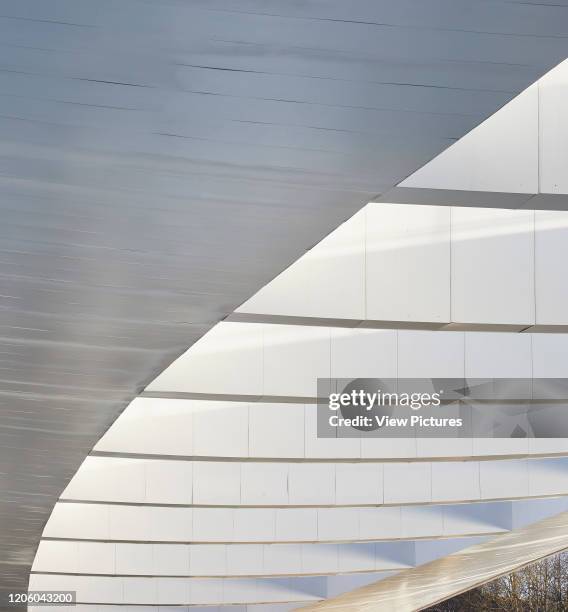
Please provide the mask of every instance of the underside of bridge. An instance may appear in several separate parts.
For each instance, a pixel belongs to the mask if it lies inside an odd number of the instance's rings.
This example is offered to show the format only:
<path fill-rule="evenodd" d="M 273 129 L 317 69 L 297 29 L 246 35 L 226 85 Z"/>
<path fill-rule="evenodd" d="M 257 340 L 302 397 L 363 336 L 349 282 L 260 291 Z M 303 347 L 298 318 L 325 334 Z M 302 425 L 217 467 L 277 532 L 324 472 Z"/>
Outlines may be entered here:
<path fill-rule="evenodd" d="M 333 609 L 415 610 L 568 545 L 568 443 L 563 437 L 323 439 L 317 435 L 318 378 L 568 379 L 568 290 L 563 280 L 568 248 L 568 65 L 568 4 L 439 0 L 366 1 L 152 0 L 3 0 L 0 10 L 0 140 L 0 589 L 72 590 L 88 612 L 109 612 L 115 606 L 222 607 L 276 612 L 306 605 Z M 502 552 L 502 565 L 488 563 L 496 549 Z"/>

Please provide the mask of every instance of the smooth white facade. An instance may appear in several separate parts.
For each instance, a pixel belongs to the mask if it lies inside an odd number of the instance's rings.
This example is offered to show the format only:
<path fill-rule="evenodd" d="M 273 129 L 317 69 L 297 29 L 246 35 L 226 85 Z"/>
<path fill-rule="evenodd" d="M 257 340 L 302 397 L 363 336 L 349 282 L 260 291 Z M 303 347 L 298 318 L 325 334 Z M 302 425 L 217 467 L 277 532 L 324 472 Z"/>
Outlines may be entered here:
<path fill-rule="evenodd" d="M 564 170 L 568 153 L 566 142 L 568 131 L 568 120 L 566 112 L 566 93 L 568 89 L 568 60 L 553 69 L 492 116 L 405 180 L 399 186 L 407 188 L 497 192 L 523 194 L 542 194 L 559 195 L 568 193 L 568 183 Z"/>
<path fill-rule="evenodd" d="M 525 193 L 536 193 L 539 189 L 539 157 L 543 151 L 538 149 L 542 131 L 539 125 L 539 111 L 550 116 L 552 99 L 548 88 L 541 89 L 541 84 L 551 77 L 547 75 L 523 92 L 508 104 L 445 151 L 401 183 L 402 187 L 411 187 Z M 568 70 L 565 66 L 556 68 L 551 72 Z"/>
<path fill-rule="evenodd" d="M 473 329 L 477 326 L 507 326 L 517 331 L 536 326 L 568 326 L 568 292 L 555 271 L 568 254 L 568 213 L 564 211 L 542 211 L 373 203 L 344 224 L 339 239 L 332 234 L 320 245 L 316 246 L 239 308 L 236 312 L 242 315 L 265 315 L 285 318 L 296 317 L 343 319 L 355 322 L 398 323 L 398 327 L 425 322 L 432 328 L 452 328 L 458 325 L 465 329 Z M 334 273 L 332 279 L 311 274 L 313 261 L 326 262 Z M 350 281 L 353 277 L 365 279 L 354 286 Z"/>

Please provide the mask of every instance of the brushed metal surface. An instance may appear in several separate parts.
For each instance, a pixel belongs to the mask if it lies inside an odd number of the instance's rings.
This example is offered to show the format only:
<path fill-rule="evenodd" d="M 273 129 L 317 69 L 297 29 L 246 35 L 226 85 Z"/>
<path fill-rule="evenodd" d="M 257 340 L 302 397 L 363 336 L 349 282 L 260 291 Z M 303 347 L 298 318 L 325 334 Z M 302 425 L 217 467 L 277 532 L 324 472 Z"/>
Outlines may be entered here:
<path fill-rule="evenodd" d="M 307 612 L 343 611 L 348 610 L 355 612 L 379 610 L 383 612 L 413 612 L 427 608 L 448 598 L 490 581 L 545 557 L 566 549 L 568 545 L 568 513 L 564 512 L 555 516 L 507 533 L 498 535 L 495 538 L 393 576 L 320 603 L 299 608 Z"/>
<path fill-rule="evenodd" d="M 391 188 L 568 55 L 568 8 L 559 4 L 458 0 L 277 0 L 3 0 L 0 11 L 0 588 L 25 586 L 39 537 L 55 501 L 89 450 L 134 395 L 209 328 L 370 199 Z"/>

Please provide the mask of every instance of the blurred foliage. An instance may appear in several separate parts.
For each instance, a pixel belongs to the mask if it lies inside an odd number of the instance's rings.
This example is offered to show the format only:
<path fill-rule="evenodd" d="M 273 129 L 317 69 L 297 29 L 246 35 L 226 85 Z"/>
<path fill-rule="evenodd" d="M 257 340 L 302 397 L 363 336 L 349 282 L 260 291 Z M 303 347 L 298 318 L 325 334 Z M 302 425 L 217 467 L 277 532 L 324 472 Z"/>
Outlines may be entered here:
<path fill-rule="evenodd" d="M 491 611 L 516 612 L 568 612 L 568 552 L 563 552 L 530 565 L 515 572 L 429 608 L 427 612 L 487 612 Z"/>

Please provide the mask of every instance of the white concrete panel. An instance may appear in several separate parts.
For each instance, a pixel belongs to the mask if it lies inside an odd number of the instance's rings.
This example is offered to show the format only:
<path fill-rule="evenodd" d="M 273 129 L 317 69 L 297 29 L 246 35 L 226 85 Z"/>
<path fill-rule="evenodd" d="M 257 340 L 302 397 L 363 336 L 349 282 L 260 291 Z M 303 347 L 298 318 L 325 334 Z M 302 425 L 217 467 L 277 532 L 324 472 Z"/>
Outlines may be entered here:
<path fill-rule="evenodd" d="M 403 378 L 462 378 L 464 374 L 464 334 L 460 332 L 453 332 L 410 330 L 398 330 L 398 377 Z"/>
<path fill-rule="evenodd" d="M 248 457 L 248 431 L 249 427 L 248 416 L 248 404 L 233 402 L 202 401 L 194 403 L 193 426 L 193 444 L 195 456 L 232 457 Z"/>
<path fill-rule="evenodd" d="M 317 509 L 313 508 L 287 508 L 285 509 L 276 509 L 276 540 L 281 541 L 314 541 L 318 539 L 318 524 Z"/>
<path fill-rule="evenodd" d="M 216 462 L 196 461 L 193 466 L 193 499 L 195 504 L 228 505 L 239 504 L 241 499 L 241 464 L 237 462 Z"/>
<path fill-rule="evenodd" d="M 225 322 L 218 324 L 214 327 L 146 387 L 148 391 L 191 392 L 225 394 L 262 394 L 262 347 L 263 325 Z"/>
<path fill-rule="evenodd" d="M 246 610 L 241 611 L 244 612 L 291 612 L 292 610 L 296 610 L 301 602 L 297 602 L 299 603 L 269 604 L 265 605 L 261 604 L 256 604 L 248 605 Z M 242 612 L 238 610 L 237 610 L 235 612 Z M 230 612 L 233 612 L 232 608 Z M 208 610 L 203 612 L 209 612 Z M 305 602 L 306 604 L 309 602 Z"/>
<path fill-rule="evenodd" d="M 77 601 L 88 602 L 96 602 L 102 604 L 110 604 L 121 603 L 124 601 L 123 592 L 123 578 L 117 577 L 66 576 L 63 583 L 62 577 L 57 575 L 37 574 L 31 574 L 30 579 L 29 590 L 37 590 L 54 591 L 61 590 L 63 585 L 64 590 L 76 591 L 77 595 Z"/>
<path fill-rule="evenodd" d="M 560 498 L 550 498 L 518 501 L 512 504 L 512 528 L 515 529 L 540 521 L 561 512 L 566 512 L 568 508 L 568 497 L 562 497 Z"/>
<path fill-rule="evenodd" d="M 561 333 L 559 334 L 532 334 L 533 370 L 535 378 L 568 378 L 568 334 Z"/>
<path fill-rule="evenodd" d="M 29 581 L 29 590 L 56 590 L 61 588 L 61 577 L 45 574 L 30 574 Z M 76 577 L 69 577 L 71 578 L 68 584 L 74 588 L 76 585 Z"/>
<path fill-rule="evenodd" d="M 200 605 L 204 605 L 217 604 L 224 601 L 223 596 L 223 580 L 205 579 L 194 579 L 190 581 L 189 587 L 190 597 L 189 603 Z"/>
<path fill-rule="evenodd" d="M 162 504 L 192 504 L 192 474 L 193 466 L 192 462 L 180 460 L 176 461 L 148 460 L 146 467 L 146 501 L 151 503 Z"/>
<path fill-rule="evenodd" d="M 502 460 L 498 461 L 480 461 L 480 477 L 481 499 L 502 499 L 528 496 L 529 492 L 528 464 L 527 460 Z"/>
<path fill-rule="evenodd" d="M 568 179 L 565 172 L 568 155 L 567 137 L 568 133 L 568 115 L 566 111 L 566 97 L 568 89 L 568 65 L 565 61 L 540 79 L 538 83 L 539 93 L 540 160 L 540 191 L 544 193 L 551 193 L 564 194 L 568 193 Z"/>
<path fill-rule="evenodd" d="M 123 458 L 87 456 L 84 461 L 60 497 L 66 499 L 133 502 L 137 503 L 145 501 L 145 487 L 146 483 L 145 472 L 146 461 Z"/>
<path fill-rule="evenodd" d="M 443 535 L 452 535 L 461 534 L 465 535 L 477 533 L 492 533 L 510 529 L 511 527 L 511 502 L 504 502 L 460 504 L 444 506 L 440 508 L 443 515 Z"/>
<path fill-rule="evenodd" d="M 365 573 L 346 574 L 334 576 L 330 576 L 326 578 L 327 586 L 326 596 L 331 597 L 365 586 L 369 584 L 383 579 L 392 574 L 392 572 L 388 572 Z"/>
<path fill-rule="evenodd" d="M 382 438 L 361 438 L 361 456 L 364 458 L 412 458 L 416 456 L 417 448 L 417 441 L 413 438 L 391 438 L 386 437 Z"/>
<path fill-rule="evenodd" d="M 400 184 L 405 187 L 524 193 L 538 193 L 538 85 L 532 85 L 494 114 Z"/>
<path fill-rule="evenodd" d="M 265 325 L 264 330 L 264 391 L 265 395 L 315 397 L 317 393 L 317 378 L 330 378 L 330 328 L 287 325 Z"/>
<path fill-rule="evenodd" d="M 241 476 L 242 480 L 241 491 L 241 503 L 244 505 L 282 505 L 288 503 L 288 464 L 284 463 L 262 463 L 243 463 L 241 466 Z"/>
<path fill-rule="evenodd" d="M 190 555 L 190 570 L 192 575 L 201 576 L 221 576 L 227 574 L 227 546 L 222 544 L 197 544 L 191 546 Z"/>
<path fill-rule="evenodd" d="M 462 323 L 501 323 L 525 325 L 533 324 L 535 320 L 534 297 L 534 213 L 528 210 L 509 210 L 485 208 L 452 207 L 451 274 L 452 302 L 451 320 Z"/>
<path fill-rule="evenodd" d="M 257 541 L 267 542 L 275 540 L 275 514 L 277 510 L 270 508 L 245 508 L 241 509 L 237 508 L 234 515 L 234 540 L 238 542 Z"/>
<path fill-rule="evenodd" d="M 547 454 L 551 455 L 557 453 L 568 455 L 568 439 L 564 438 L 529 438 L 529 452 L 532 454 Z"/>
<path fill-rule="evenodd" d="M 365 208 L 341 225 L 238 308 L 236 312 L 245 312 L 299 316 L 364 319 L 365 247 Z"/>
<path fill-rule="evenodd" d="M 331 332 L 331 378 L 396 378 L 397 343 L 397 331 L 389 330 L 374 330 L 333 328 Z"/>
<path fill-rule="evenodd" d="M 525 334 L 478 332 L 465 332 L 465 369 L 467 378 L 530 378 L 532 374 L 531 341 L 531 335 Z"/>
<path fill-rule="evenodd" d="M 375 569 L 383 570 L 398 569 L 408 568 L 414 564 L 414 558 L 415 542 L 408 541 L 402 542 L 377 542 L 375 545 L 376 565 Z"/>
<path fill-rule="evenodd" d="M 375 567 L 375 543 L 365 543 L 363 544 L 340 544 L 337 546 L 338 552 L 338 568 L 340 572 L 374 571 Z"/>
<path fill-rule="evenodd" d="M 188 542 L 192 540 L 193 536 L 193 515 L 194 509 L 190 508 L 162 507 L 155 507 L 153 508 L 147 508 L 148 512 L 149 529 L 148 532 L 151 540 L 160 541 L 179 541 Z"/>
<path fill-rule="evenodd" d="M 232 541 L 234 538 L 234 532 L 235 510 L 231 508 L 193 508 L 193 539 L 197 542 L 221 542 Z"/>
<path fill-rule="evenodd" d="M 316 599 L 322 599 L 325 591 L 325 583 L 323 578 L 318 578 L 314 580 L 313 578 L 264 578 L 256 581 L 256 597 L 255 601 L 270 602 L 308 601 Z"/>
<path fill-rule="evenodd" d="M 339 571 L 339 562 L 337 545 L 331 544 L 302 544 L 302 564 L 304 573 L 330 573 Z"/>
<path fill-rule="evenodd" d="M 301 546 L 297 544 L 268 544 L 264 546 L 264 571 L 268 574 L 300 574 L 302 571 L 302 563 Z"/>
<path fill-rule="evenodd" d="M 431 501 L 431 463 L 385 463 L 384 468 L 384 503 L 400 503 L 423 502 Z"/>
<path fill-rule="evenodd" d="M 318 540 L 324 541 L 345 540 L 357 540 L 359 537 L 359 515 L 358 508 L 318 508 Z"/>
<path fill-rule="evenodd" d="M 418 541 L 415 543 L 416 549 L 415 554 L 416 564 L 420 565 L 451 554 L 458 551 L 475 545 L 484 541 L 489 538 L 482 536 L 446 539 L 442 540 Z"/>
<path fill-rule="evenodd" d="M 534 496 L 539 495 L 549 495 L 564 494 L 568 493 L 568 458 L 555 458 L 553 459 L 534 459 L 529 462 L 528 472 L 529 474 L 529 486 L 530 494 Z"/>
<path fill-rule="evenodd" d="M 113 505 L 114 506 L 101 506 L 108 510 L 110 526 L 110 539 L 115 540 L 191 541 L 192 537 L 192 508 L 153 507 Z"/>
<path fill-rule="evenodd" d="M 474 500 L 480 498 L 479 468 L 478 462 L 472 461 L 462 462 L 456 461 L 454 462 L 432 462 L 432 501 L 436 502 L 445 501 Z"/>
<path fill-rule="evenodd" d="M 95 446 L 95 450 L 102 451 L 153 454 L 192 455 L 192 402 L 187 400 L 144 398 L 139 397 L 134 399 L 103 436 Z"/>
<path fill-rule="evenodd" d="M 358 438 L 317 438 L 317 405 L 313 404 L 305 404 L 305 454 L 306 458 L 359 458 L 361 455 L 361 445 L 365 440 Z"/>
<path fill-rule="evenodd" d="M 566 261 L 568 257 L 568 211 L 535 211 L 535 278 L 536 324 L 561 325 L 566 325 L 568 318 L 568 285 L 563 278 L 563 274 L 559 274 L 559 264 Z M 557 178 L 560 182 L 564 180 L 565 169 Z"/>
<path fill-rule="evenodd" d="M 401 537 L 401 507 L 382 507 L 378 508 L 358 508 L 359 524 L 359 535 L 360 539 L 384 539 Z"/>
<path fill-rule="evenodd" d="M 286 604 L 288 603 L 280 604 L 269 604 L 265 605 L 261 604 L 255 604 L 247 606 L 247 609 L 242 611 L 243 612 L 290 612 L 297 609 L 302 602 L 296 602 L 298 603 Z M 238 610 L 237 610 L 235 612 L 242 612 Z M 308 602 L 303 602 L 307 605 Z M 233 612 L 232 608 L 230 612 Z"/>
<path fill-rule="evenodd" d="M 100 539 L 108 539 L 110 534 L 109 527 L 109 507 L 101 504 L 87 504 L 57 503 L 52 512 L 43 532 L 43 537 L 70 537 Z"/>
<path fill-rule="evenodd" d="M 450 211 L 448 207 L 418 206 L 399 204 L 370 204 L 367 208 L 367 249 L 366 318 L 376 320 L 411 321 L 450 321 Z"/>
<path fill-rule="evenodd" d="M 379 504 L 383 502 L 383 465 L 379 463 L 338 463 L 336 466 L 336 505 Z"/>
<path fill-rule="evenodd" d="M 474 438 L 429 438 L 416 437 L 416 456 L 425 458 L 444 457 L 452 458 L 461 457 L 469 457 L 473 455 Z"/>
<path fill-rule="evenodd" d="M 419 537 L 434 537 L 443 535 L 444 523 L 442 508 L 435 506 L 408 506 L 400 508 L 401 518 L 401 527 L 402 537 L 406 538 Z"/>
<path fill-rule="evenodd" d="M 187 609 L 172 608 L 172 605 L 177 605 L 185 603 L 189 601 L 189 581 L 181 580 L 174 578 L 156 578 L 157 588 L 157 595 L 158 603 L 162 606 L 168 606 L 164 608 L 160 608 L 160 612 L 186 612 Z"/>
<path fill-rule="evenodd" d="M 223 580 L 223 599 L 222 601 L 228 604 L 232 604 L 241 602 L 244 603 L 258 600 L 257 595 L 257 586 L 258 580 L 247 578 L 233 579 L 229 578 Z M 245 610 L 249 606 L 244 606 Z"/>
<path fill-rule="evenodd" d="M 150 514 L 156 509 L 140 506 L 114 505 L 108 506 L 110 538 L 118 540 L 145 540 L 151 538 L 151 529 Z"/>
<path fill-rule="evenodd" d="M 42 540 L 39 543 L 32 567 L 32 571 L 37 572 L 58 572 L 77 573 L 79 570 L 79 542 L 51 541 Z"/>
<path fill-rule="evenodd" d="M 331 505 L 335 503 L 335 466 L 329 463 L 309 464 L 296 463 L 298 464 L 289 464 L 289 503 L 292 505 Z"/>
<path fill-rule="evenodd" d="M 299 458 L 304 457 L 304 433 L 305 411 L 304 405 L 289 404 L 264 404 L 251 404 L 249 408 L 249 453 L 251 457 L 262 457 Z"/>
<path fill-rule="evenodd" d="M 495 456 L 504 455 L 526 455 L 529 451 L 529 438 L 473 438 L 473 456 L 486 456 L 491 455 Z"/>
<path fill-rule="evenodd" d="M 179 544 L 152 544 L 153 552 L 153 575 L 179 576 L 188 576 L 190 573 L 190 546 Z"/>
<path fill-rule="evenodd" d="M 122 578 L 123 594 L 124 603 L 139 604 L 149 604 L 158 605 L 158 597 L 157 586 L 158 580 L 155 578 L 143 578 L 128 577 Z"/>
<path fill-rule="evenodd" d="M 119 574 L 144 575 L 154 575 L 153 548 L 153 544 L 115 543 L 116 565 L 116 572 Z"/>
<path fill-rule="evenodd" d="M 243 544 L 245 545 L 233 544 L 226 547 L 227 555 L 227 573 L 229 576 L 236 575 L 246 575 L 250 576 L 263 574 L 264 568 L 264 545 L 260 545 Z"/>
<path fill-rule="evenodd" d="M 111 543 L 87 542 L 78 542 L 78 572 L 86 574 L 107 574 L 120 573 L 116 570 L 115 561 L 115 544 Z"/>

